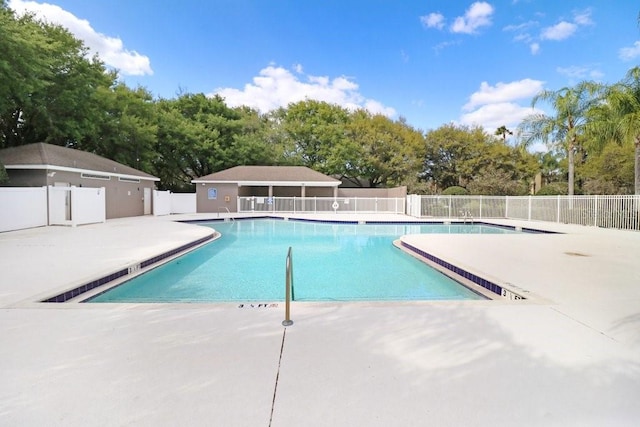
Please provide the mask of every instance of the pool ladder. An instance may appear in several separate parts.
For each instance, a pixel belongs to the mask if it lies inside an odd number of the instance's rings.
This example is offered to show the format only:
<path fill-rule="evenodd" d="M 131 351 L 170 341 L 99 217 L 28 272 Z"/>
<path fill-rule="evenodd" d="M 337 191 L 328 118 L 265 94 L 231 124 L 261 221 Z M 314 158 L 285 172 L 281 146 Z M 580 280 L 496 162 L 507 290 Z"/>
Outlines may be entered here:
<path fill-rule="evenodd" d="M 225 221 L 229 220 L 233 222 L 235 222 L 235 220 L 233 216 L 231 216 L 231 214 L 230 210 L 226 207 L 219 207 L 218 210 L 218 215 L 216 216 L 220 217 L 220 213 L 224 211 L 225 211 L 229 214 L 229 218 L 225 218 Z"/>
<path fill-rule="evenodd" d="M 466 210 L 467 211 L 460 211 L 460 219 L 462 219 L 464 223 L 467 223 L 468 220 L 472 225 L 474 221 L 474 219 L 470 211 Z"/>
<path fill-rule="evenodd" d="M 290 318 L 290 302 L 294 300 L 293 281 L 292 249 L 293 248 L 289 247 L 286 259 L 285 296 L 285 319 L 282 323 L 283 326 L 290 326 L 294 323 Z"/>

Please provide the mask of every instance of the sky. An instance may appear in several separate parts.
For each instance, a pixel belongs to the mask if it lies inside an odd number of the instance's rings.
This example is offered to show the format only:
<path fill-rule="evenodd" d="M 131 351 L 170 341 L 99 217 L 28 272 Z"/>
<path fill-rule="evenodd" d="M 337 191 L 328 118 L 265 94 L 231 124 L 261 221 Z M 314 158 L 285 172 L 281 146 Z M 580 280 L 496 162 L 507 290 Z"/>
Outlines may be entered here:
<path fill-rule="evenodd" d="M 523 118 L 534 112 L 530 99 L 542 90 L 557 90 L 587 79 L 612 85 L 640 62 L 640 5 L 632 0 L 506 0 L 484 1 L 440 0 L 62 0 L 38 1 L 8 0 L 8 7 L 20 14 L 28 10 L 43 20 L 65 26 L 109 67 L 118 70 L 120 79 L 131 87 L 144 86 L 157 98 L 174 98 L 183 93 L 220 94 L 229 106 L 246 105 L 264 112 L 306 99 L 317 99 L 353 109 L 361 108 L 401 120 L 425 132 L 449 123 L 484 127 L 490 134 L 503 125 L 514 131 Z M 548 106 L 536 104 L 536 111 L 552 113 Z"/>

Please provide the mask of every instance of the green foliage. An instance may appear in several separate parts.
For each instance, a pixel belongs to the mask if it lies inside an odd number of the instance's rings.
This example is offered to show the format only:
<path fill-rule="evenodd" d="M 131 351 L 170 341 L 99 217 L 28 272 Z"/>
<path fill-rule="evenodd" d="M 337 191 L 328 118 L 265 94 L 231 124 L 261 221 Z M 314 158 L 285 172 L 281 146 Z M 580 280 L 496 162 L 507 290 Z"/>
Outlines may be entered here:
<path fill-rule="evenodd" d="M 374 115 L 361 110 L 353 114 L 352 119 L 347 128 L 348 142 L 344 144 L 344 151 L 348 154 L 338 159 L 342 168 L 342 177 L 357 182 L 361 179 L 366 179 L 371 187 L 386 187 L 404 185 L 416 182 L 421 166 L 421 159 L 424 154 L 424 138 L 422 133 L 412 128 L 402 121 L 393 121 L 387 117 L 380 115 Z"/>
<path fill-rule="evenodd" d="M 458 186 L 450 186 L 452 187 L 448 187 L 442 191 L 442 195 L 446 195 L 461 196 L 468 195 L 468 193 L 466 189 L 462 187 Z"/>
<path fill-rule="evenodd" d="M 238 165 L 262 165 L 276 163 L 276 156 L 265 135 L 267 122 L 260 117 L 256 111 L 246 108 L 230 109 L 220 97 L 207 97 L 202 94 L 184 94 L 174 100 L 161 100 L 157 102 L 156 121 L 157 134 L 153 159 L 151 169 L 152 173 L 160 178 L 162 188 L 178 191 L 187 191 L 193 188 L 190 183 L 192 179 Z"/>
<path fill-rule="evenodd" d="M 515 196 L 528 194 L 528 185 L 524 182 L 512 179 L 512 175 L 504 170 L 496 169 L 483 169 L 467 186 L 469 193 L 473 195 Z"/>
<path fill-rule="evenodd" d="M 635 67 L 630 70 L 622 81 L 612 86 L 608 87 L 605 93 L 605 102 L 600 103 L 589 111 L 588 135 L 590 136 L 589 147 L 593 152 L 598 153 L 606 146 L 610 144 L 628 145 L 635 147 L 632 157 L 634 158 L 634 194 L 640 194 L 640 128 L 638 124 L 640 120 L 640 67 Z"/>
<path fill-rule="evenodd" d="M 336 105 L 314 100 L 305 100 L 290 105 L 284 110 L 283 125 L 290 154 L 294 162 L 308 167 L 329 175 L 341 173 L 343 168 L 340 159 L 346 157 L 352 157 L 355 148 L 350 145 L 345 136 L 346 126 L 350 119 L 348 110 Z"/>
<path fill-rule="evenodd" d="M 102 63 L 96 58 L 86 58 L 87 48 L 62 27 L 36 21 L 28 14 L 17 19 L 9 9 L 0 8 L 0 49 L 3 53 L 0 64 L 0 148 L 36 142 L 46 142 L 59 145 L 74 146 L 87 137 L 95 136 L 95 123 L 103 113 L 99 108 L 98 95 L 99 91 L 110 87 L 115 81 L 115 73 L 106 73 Z"/>
<path fill-rule="evenodd" d="M 3 185 L 8 183 L 9 182 L 9 178 L 5 168 L 4 164 L 0 163 L 0 185 Z"/>
<path fill-rule="evenodd" d="M 535 195 L 540 196 L 565 195 L 567 195 L 568 187 L 566 182 L 555 182 L 543 186 Z"/>
<path fill-rule="evenodd" d="M 581 174 L 586 178 L 583 187 L 585 194 L 632 194 L 634 189 L 634 148 L 631 144 L 622 146 L 615 144 L 607 144 L 600 153 L 589 156 L 581 170 Z"/>
<path fill-rule="evenodd" d="M 465 186 L 474 181 L 478 187 L 483 179 L 489 179 L 488 171 L 498 171 L 510 181 L 530 181 L 538 170 L 537 162 L 534 156 L 524 150 L 508 145 L 504 141 L 487 134 L 481 127 L 470 127 L 447 124 L 426 134 L 426 154 L 423 167 L 423 179 L 439 188 L 445 188 L 453 186 Z"/>
<path fill-rule="evenodd" d="M 502 137 L 504 143 L 506 140 L 507 135 L 514 135 L 512 134 L 514 133 L 505 126 L 503 125 L 496 129 L 494 135 Z"/>
<path fill-rule="evenodd" d="M 550 116 L 540 113 L 533 114 L 525 118 L 519 126 L 519 131 L 525 146 L 535 141 L 541 141 L 549 144 L 556 149 L 560 148 L 566 152 L 568 161 L 568 182 L 569 195 L 574 194 L 575 153 L 582 149 L 583 137 L 588 131 L 587 127 L 589 111 L 601 103 L 602 86 L 593 82 L 582 82 L 575 86 L 562 88 L 556 91 L 545 90 L 536 95 L 532 101 L 532 107 L 541 102 L 549 102 L 555 111 L 555 115 Z"/>

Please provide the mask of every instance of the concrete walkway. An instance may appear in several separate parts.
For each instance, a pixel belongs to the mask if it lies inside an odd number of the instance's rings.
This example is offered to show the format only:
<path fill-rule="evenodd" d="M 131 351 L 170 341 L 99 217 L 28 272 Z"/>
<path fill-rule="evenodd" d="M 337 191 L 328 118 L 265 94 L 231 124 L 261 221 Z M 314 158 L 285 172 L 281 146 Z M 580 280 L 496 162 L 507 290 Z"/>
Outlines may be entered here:
<path fill-rule="evenodd" d="M 114 220 L 79 228 L 49 227 L 0 234 L 0 425 L 75 426 L 99 425 L 172 426 L 428 426 L 636 426 L 640 417 L 640 280 L 636 261 L 640 253 L 640 233 L 540 223 L 525 224 L 567 233 L 551 235 L 431 235 L 403 237 L 410 243 L 464 268 L 526 292 L 530 298 L 525 301 L 408 302 L 404 303 L 293 303 L 293 327 L 282 328 L 283 308 L 238 308 L 238 304 L 42 304 L 38 300 L 211 234 L 212 229 L 156 217 Z M 408 217 L 384 216 L 391 221 Z"/>

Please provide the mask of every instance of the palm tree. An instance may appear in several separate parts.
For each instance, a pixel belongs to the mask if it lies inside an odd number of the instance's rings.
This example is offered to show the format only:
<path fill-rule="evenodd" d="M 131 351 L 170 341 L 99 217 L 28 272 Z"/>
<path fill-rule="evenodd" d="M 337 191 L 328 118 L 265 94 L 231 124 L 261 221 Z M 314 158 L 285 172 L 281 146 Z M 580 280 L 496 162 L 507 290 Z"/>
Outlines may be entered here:
<path fill-rule="evenodd" d="M 502 125 L 495 131 L 494 135 L 501 136 L 502 136 L 503 142 L 507 143 L 506 142 L 506 138 L 507 134 L 509 135 L 513 135 L 513 132 L 509 130 L 506 126 Z"/>
<path fill-rule="evenodd" d="M 624 80 L 608 88 L 605 94 L 605 102 L 595 107 L 591 113 L 589 125 L 587 129 L 595 144 L 595 148 L 599 150 L 608 143 L 626 144 L 630 143 L 635 145 L 634 161 L 634 194 L 640 194 L 640 67 L 637 66 L 628 71 Z"/>
<path fill-rule="evenodd" d="M 568 195 L 574 195 L 575 153 L 580 148 L 581 138 L 585 130 L 587 112 L 600 102 L 600 93 L 603 89 L 601 85 L 593 82 L 583 82 L 573 87 L 566 87 L 555 91 L 543 90 L 532 99 L 532 107 L 535 107 L 538 102 L 543 101 L 549 102 L 555 111 L 555 115 L 551 116 L 541 113 L 535 113 L 525 118 L 519 126 L 519 132 L 526 147 L 535 141 L 541 141 L 548 144 L 551 138 L 551 145 L 555 148 L 561 148 L 566 152 L 568 160 Z"/>

